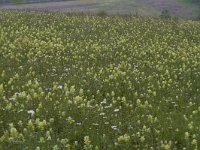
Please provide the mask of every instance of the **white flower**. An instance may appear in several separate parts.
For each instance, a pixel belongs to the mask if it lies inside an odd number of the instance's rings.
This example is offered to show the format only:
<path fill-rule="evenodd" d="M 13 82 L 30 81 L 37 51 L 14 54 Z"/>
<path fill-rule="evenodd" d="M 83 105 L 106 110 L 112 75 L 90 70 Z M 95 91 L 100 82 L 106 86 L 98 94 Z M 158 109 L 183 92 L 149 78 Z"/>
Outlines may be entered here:
<path fill-rule="evenodd" d="M 134 68 L 138 68 L 139 64 L 134 64 Z"/>
<path fill-rule="evenodd" d="M 110 105 L 108 106 L 103 107 L 105 108 L 105 109 L 113 107 Z"/>
<path fill-rule="evenodd" d="M 16 99 L 12 97 L 8 99 L 11 101 L 14 101 Z"/>
<path fill-rule="evenodd" d="M 105 115 L 105 113 L 100 113 L 100 117 L 101 116 Z"/>
<path fill-rule="evenodd" d="M 92 125 L 96 126 L 100 125 L 97 123 L 92 123 Z"/>
<path fill-rule="evenodd" d="M 101 104 L 106 104 L 106 101 L 102 101 Z"/>
<path fill-rule="evenodd" d="M 112 126 L 110 127 L 114 130 L 117 130 L 117 126 Z"/>
<path fill-rule="evenodd" d="M 28 112 L 27 110 L 28 114 L 34 115 L 35 111 L 34 113 L 34 110 L 28 110 Z"/>
<path fill-rule="evenodd" d="M 58 88 L 59 89 L 63 89 L 63 85 L 59 85 Z"/>
<path fill-rule="evenodd" d="M 21 95 L 21 92 L 15 92 L 14 96 L 15 95 L 16 96 Z"/>
<path fill-rule="evenodd" d="M 119 110 L 120 109 L 115 109 L 114 112 L 118 112 Z"/>
<path fill-rule="evenodd" d="M 76 123 L 77 125 L 81 125 L 81 123 Z"/>

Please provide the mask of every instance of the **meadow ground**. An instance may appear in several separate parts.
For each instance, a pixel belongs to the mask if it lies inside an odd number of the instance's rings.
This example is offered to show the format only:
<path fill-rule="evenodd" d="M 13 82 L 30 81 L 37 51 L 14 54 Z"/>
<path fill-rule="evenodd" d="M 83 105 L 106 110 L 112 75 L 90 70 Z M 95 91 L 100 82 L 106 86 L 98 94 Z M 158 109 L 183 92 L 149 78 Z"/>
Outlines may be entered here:
<path fill-rule="evenodd" d="M 163 149 L 167 150 L 173 149 L 200 150 L 200 53 L 200 22 L 179 20 L 162 20 L 149 18 L 121 17 L 108 17 L 69 15 L 60 13 L 40 12 L 25 12 L 6 10 L 0 10 L 0 149 L 19 150 L 23 149 L 30 150 L 51 149 L 56 150 L 67 149 L 78 150 L 83 149 L 88 150 L 97 149 L 95 150 Z"/>

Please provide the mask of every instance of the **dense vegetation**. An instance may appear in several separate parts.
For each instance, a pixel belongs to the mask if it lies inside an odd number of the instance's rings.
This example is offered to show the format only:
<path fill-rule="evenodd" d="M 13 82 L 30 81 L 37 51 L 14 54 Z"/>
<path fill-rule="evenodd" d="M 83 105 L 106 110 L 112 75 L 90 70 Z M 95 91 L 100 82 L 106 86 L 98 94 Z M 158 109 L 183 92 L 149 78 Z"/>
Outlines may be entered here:
<path fill-rule="evenodd" d="M 0 149 L 25 149 L 29 150 L 50 149 L 56 150 L 61 149 L 99 149 L 103 150 L 120 149 L 200 149 L 200 144 L 200 39 L 200 22 L 175 20 L 163 20 L 147 18 L 121 17 L 75 16 L 68 16 L 64 14 L 14 11 L 0 11 Z"/>

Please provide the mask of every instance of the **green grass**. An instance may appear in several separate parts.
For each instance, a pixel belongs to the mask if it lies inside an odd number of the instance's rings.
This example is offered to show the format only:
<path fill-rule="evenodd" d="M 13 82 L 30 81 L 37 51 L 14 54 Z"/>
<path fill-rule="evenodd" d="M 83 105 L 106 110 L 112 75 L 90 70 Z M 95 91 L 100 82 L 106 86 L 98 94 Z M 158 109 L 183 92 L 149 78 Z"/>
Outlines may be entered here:
<path fill-rule="evenodd" d="M 119 17 L 108 17 L 69 15 L 58 13 L 7 11 L 0 11 L 0 149 L 18 150 L 25 149 L 29 150 L 50 149 L 56 150 L 67 149 L 78 150 L 83 149 L 87 150 L 94 149 L 106 150 L 137 149 L 200 149 L 200 117 L 200 73 L 200 22 L 177 20 L 162 20 L 149 18 Z"/>

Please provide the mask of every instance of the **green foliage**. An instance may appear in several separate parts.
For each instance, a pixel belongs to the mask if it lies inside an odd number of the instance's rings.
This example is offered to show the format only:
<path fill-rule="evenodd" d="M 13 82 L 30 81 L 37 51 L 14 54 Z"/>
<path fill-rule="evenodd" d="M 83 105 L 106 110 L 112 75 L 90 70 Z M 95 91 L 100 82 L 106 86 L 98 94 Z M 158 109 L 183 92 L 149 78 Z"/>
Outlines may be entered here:
<path fill-rule="evenodd" d="M 80 150 L 110 150 L 161 149 L 200 149 L 200 117 L 200 60 L 200 22 L 192 21 L 175 20 L 171 19 L 167 21 L 160 19 L 128 17 L 127 19 L 118 16 L 110 17 L 68 15 L 60 13 L 28 12 L 5 10 L 0 12 L 1 16 L 0 29 L 0 149 L 7 150 L 20 150 L 24 149 L 33 150 L 65 149 Z"/>

